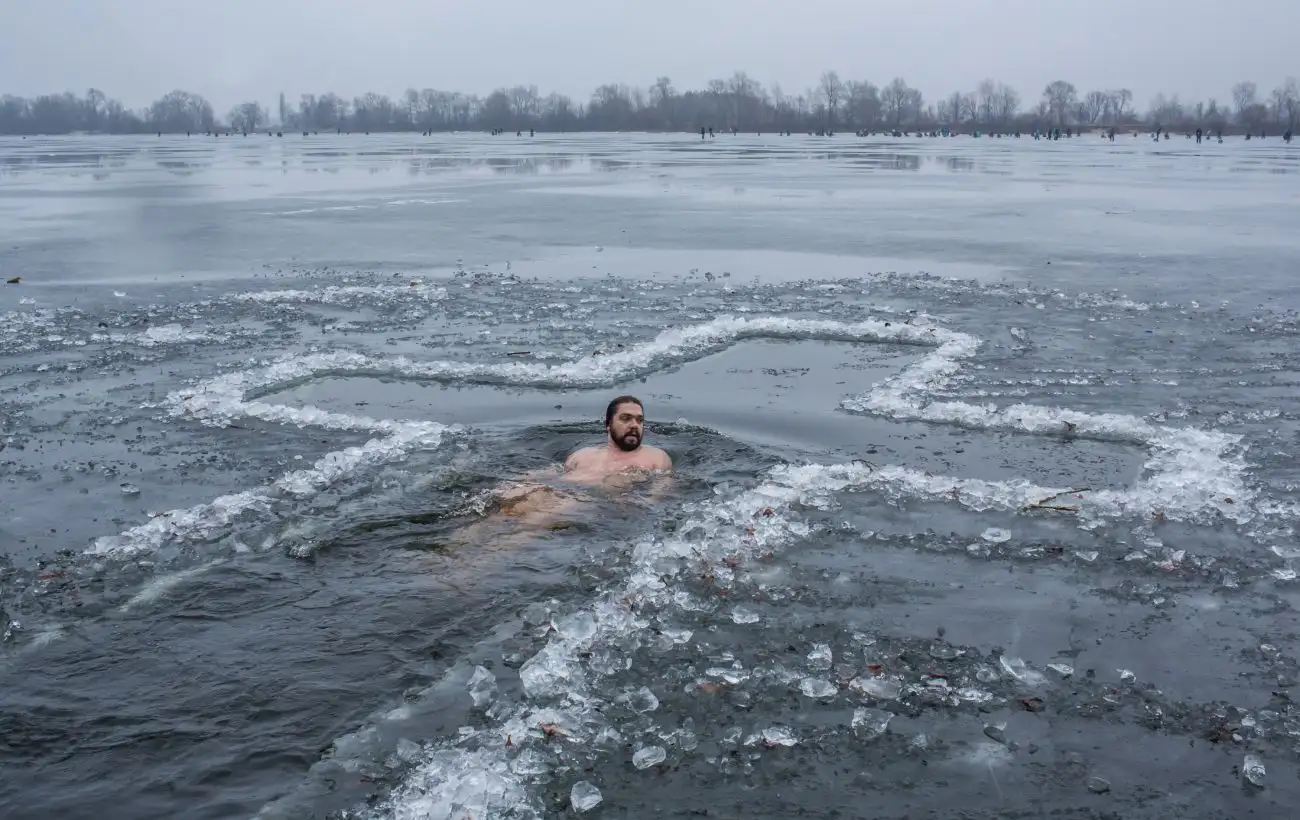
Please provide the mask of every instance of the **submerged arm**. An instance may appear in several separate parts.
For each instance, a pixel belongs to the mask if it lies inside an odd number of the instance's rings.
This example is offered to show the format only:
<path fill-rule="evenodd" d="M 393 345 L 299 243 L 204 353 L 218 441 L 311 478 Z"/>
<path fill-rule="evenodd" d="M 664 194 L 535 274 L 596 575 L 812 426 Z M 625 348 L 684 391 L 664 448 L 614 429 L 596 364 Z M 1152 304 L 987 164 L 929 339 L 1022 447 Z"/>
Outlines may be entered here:
<path fill-rule="evenodd" d="M 563 473 L 569 466 L 567 460 L 564 466 L 556 465 L 549 465 L 545 467 L 533 469 L 526 472 L 517 477 L 514 481 L 521 483 L 526 483 L 543 481 L 557 477 Z"/>
<path fill-rule="evenodd" d="M 650 486 L 645 496 L 652 501 L 657 502 L 669 495 L 677 486 L 676 476 L 669 469 L 655 470 L 650 480 Z"/>

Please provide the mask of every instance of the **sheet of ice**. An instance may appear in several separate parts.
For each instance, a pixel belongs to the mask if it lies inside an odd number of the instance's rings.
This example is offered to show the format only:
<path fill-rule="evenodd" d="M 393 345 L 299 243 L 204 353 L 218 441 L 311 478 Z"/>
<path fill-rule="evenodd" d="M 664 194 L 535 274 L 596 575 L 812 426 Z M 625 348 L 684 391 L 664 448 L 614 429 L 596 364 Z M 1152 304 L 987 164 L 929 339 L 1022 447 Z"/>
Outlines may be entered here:
<path fill-rule="evenodd" d="M 277 211 L 261 212 L 261 216 L 275 216 L 280 217 L 305 215 L 317 213 L 347 212 L 362 210 L 376 210 L 382 207 L 396 207 L 414 205 L 436 205 L 464 203 L 465 199 L 403 199 L 401 200 L 391 200 L 380 203 L 360 203 L 302 208 Z"/>
<path fill-rule="evenodd" d="M 98 333 L 91 336 L 90 341 L 107 341 L 122 344 L 130 344 L 151 348 L 175 344 L 198 343 L 218 343 L 228 341 L 233 335 L 228 332 L 219 332 L 214 329 L 201 329 L 189 328 L 176 323 L 152 326 L 140 333 Z"/>
<path fill-rule="evenodd" d="M 226 373 L 169 395 L 162 405 L 173 417 L 221 427 L 243 418 L 335 430 L 363 431 L 376 436 L 365 444 L 326 455 L 310 468 L 285 475 L 271 487 L 250 491 L 155 520 L 95 546 L 98 551 L 148 549 L 170 538 L 204 534 L 248 511 L 265 507 L 278 498 L 307 496 L 364 467 L 400 457 L 414 447 L 437 446 L 450 428 L 435 423 L 376 419 L 271 403 L 263 397 L 305 380 L 340 375 L 362 375 L 549 388 L 611 385 L 710 354 L 746 338 L 811 339 L 909 344 L 933 350 L 897 376 L 844 403 L 846 409 L 900 419 L 1039 435 L 1105 437 L 1148 447 L 1146 475 L 1129 489 L 1072 494 L 1082 526 L 1101 518 L 1131 515 L 1147 519 L 1156 508 L 1169 518 L 1193 519 L 1214 514 L 1245 521 L 1252 513 L 1236 436 L 1154 425 L 1135 417 L 1020 405 L 1002 408 L 931 399 L 980 347 L 976 338 L 933 325 L 922 315 L 903 322 L 870 319 L 855 323 L 775 317 L 721 317 L 698 325 L 666 329 L 655 338 L 606 356 L 589 356 L 562 363 L 422 361 L 345 352 L 315 353 L 278 359 L 258 367 Z M 593 645 L 627 652 L 652 639 L 636 602 L 658 607 L 691 606 L 691 595 L 675 585 L 684 565 L 708 561 L 713 568 L 780 548 L 809 534 L 811 528 L 792 510 L 804 506 L 825 508 L 839 492 L 873 491 L 892 499 L 919 499 L 957 504 L 972 509 L 1016 512 L 1068 489 L 1039 487 L 1026 480 L 990 481 L 933 475 L 902 465 L 856 464 L 786 464 L 772 469 L 754 489 L 700 505 L 672 538 L 649 537 L 634 546 L 630 576 L 580 612 L 560 616 L 546 645 L 520 668 L 520 678 L 529 704 L 551 712 L 545 720 L 574 732 L 580 721 L 616 707 L 603 698 Z M 534 800 L 509 766 L 506 741 L 515 749 L 537 742 L 537 712 L 506 712 L 483 747 L 437 746 L 388 802 L 379 817 L 441 816 L 453 806 L 486 808 L 486 803 L 466 802 L 469 789 L 521 807 Z M 629 691 L 622 704 L 632 714 L 644 714 L 659 707 L 654 694 L 644 687 Z M 1025 684 L 1040 685 L 1042 675 L 1004 658 L 1004 669 Z M 884 701 L 892 695 L 892 685 L 861 682 L 858 693 Z M 790 731 L 771 727 L 761 735 L 768 746 L 796 743 Z M 736 623 L 752 623 L 758 614 L 738 604 L 730 613 Z M 810 669 L 821 667 L 829 653 L 816 646 L 808 658 Z M 830 694 L 814 677 L 808 684 L 812 698 Z"/>
<path fill-rule="evenodd" d="M 346 352 L 315 353 L 284 358 L 260 367 L 226 373 L 169 395 L 164 404 L 172 415 L 222 427 L 244 417 L 303 427 L 371 432 L 386 438 L 322 458 L 313 470 L 286 475 L 276 489 L 299 495 L 312 493 L 356 470 L 400 456 L 418 446 L 436 446 L 448 428 L 434 423 L 377 419 L 269 403 L 255 398 L 309 379 L 343 375 L 376 375 L 445 381 L 542 387 L 592 387 L 612 384 L 703 356 L 745 339 L 777 338 L 899 343 L 933 347 L 932 352 L 895 377 L 842 404 L 845 409 L 895 418 L 1052 436 L 1066 435 L 1125 441 L 1148 447 L 1145 475 L 1129 489 L 1077 493 L 1066 501 L 1079 507 L 1079 522 L 1086 527 L 1103 518 L 1160 514 L 1175 521 L 1222 517 L 1242 521 L 1250 519 L 1253 494 L 1245 482 L 1239 437 L 1218 432 L 1158 426 L 1132 416 L 1023 405 L 1005 407 L 927 400 L 928 394 L 945 386 L 980 346 L 977 338 L 930 324 L 926 316 L 903 321 L 870 319 L 855 323 L 776 317 L 721 317 L 698 325 L 667 329 L 653 339 L 609 355 L 584 357 L 564 363 L 419 361 Z M 1024 479 L 995 482 L 932 475 L 902 466 L 888 466 L 872 471 L 831 465 L 827 474 L 844 488 L 872 489 L 893 497 L 953 502 L 975 510 L 1019 510 L 1070 489 L 1036 486 Z M 137 528 L 139 535 L 207 527 L 203 511 L 197 508 Z M 260 300 L 329 299 L 361 294 L 344 287 L 314 291 L 261 292 L 240 297 Z M 231 519 L 235 507 L 258 507 L 264 494 L 228 496 L 212 513 Z M 122 542 L 124 535 L 96 541 L 96 552 Z M 146 550 L 158 538 L 144 538 Z M 142 539 L 126 538 L 129 547 Z"/>
<path fill-rule="evenodd" d="M 332 285 L 309 289 L 293 289 L 250 291 L 233 295 L 228 300 L 238 302 L 253 302 L 265 304 L 343 304 L 359 302 L 381 303 L 397 300 L 415 299 L 434 302 L 443 300 L 447 294 L 445 287 L 418 278 L 392 285 Z"/>

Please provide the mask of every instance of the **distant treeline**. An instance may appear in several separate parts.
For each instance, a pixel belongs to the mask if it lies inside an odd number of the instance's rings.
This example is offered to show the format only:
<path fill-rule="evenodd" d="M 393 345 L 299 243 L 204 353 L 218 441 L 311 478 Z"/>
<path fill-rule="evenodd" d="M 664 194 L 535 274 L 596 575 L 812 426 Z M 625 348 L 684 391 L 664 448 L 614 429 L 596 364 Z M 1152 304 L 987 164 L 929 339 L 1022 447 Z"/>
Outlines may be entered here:
<path fill-rule="evenodd" d="M 69 93 L 28 98 L 0 96 L 0 134 L 246 132 L 259 130 L 368 132 L 375 131 L 528 130 L 555 131 L 694 131 L 709 127 L 721 132 L 938 130 L 1007 132 L 1086 127 L 1153 128 L 1182 131 L 1286 130 L 1300 121 L 1300 87 L 1292 77 L 1264 96 L 1252 81 L 1235 84 L 1231 101 L 1184 102 L 1176 95 L 1157 94 L 1145 112 L 1137 112 L 1129 89 L 1080 92 L 1071 82 L 1055 81 L 1046 86 L 1036 102 L 1025 102 L 1014 88 L 992 80 L 982 81 L 974 91 L 954 93 L 933 103 L 899 77 L 880 88 L 869 81 L 844 81 L 834 71 L 823 74 L 817 87 L 789 95 L 776 84 L 768 88 L 739 71 L 728 80 L 713 80 L 702 90 L 678 91 L 665 76 L 646 89 L 615 84 L 599 86 L 584 104 L 560 94 L 541 95 L 535 86 L 500 89 L 484 97 L 456 92 L 411 89 L 397 99 L 373 92 L 348 100 L 332 93 L 303 95 L 294 105 L 281 94 L 275 117 L 258 102 L 242 103 L 220 118 L 204 97 L 178 89 L 136 112 L 93 88 L 82 97 Z"/>

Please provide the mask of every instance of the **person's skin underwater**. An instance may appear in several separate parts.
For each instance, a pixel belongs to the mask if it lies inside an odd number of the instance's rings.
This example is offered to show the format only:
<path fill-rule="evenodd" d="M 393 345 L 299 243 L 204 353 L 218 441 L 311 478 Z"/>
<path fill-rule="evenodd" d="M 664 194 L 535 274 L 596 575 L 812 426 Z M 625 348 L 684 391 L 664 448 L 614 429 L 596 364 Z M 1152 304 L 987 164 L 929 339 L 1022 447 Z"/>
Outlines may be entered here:
<path fill-rule="evenodd" d="M 652 476 L 663 475 L 672 470 L 672 461 L 667 453 L 656 447 L 644 444 L 645 420 L 643 403 L 633 396 L 623 395 L 609 401 L 605 415 L 606 440 L 601 444 L 583 448 L 571 454 L 559 468 L 554 467 L 533 471 L 494 490 L 495 510 L 485 518 L 460 530 L 458 540 L 476 540 L 499 528 L 504 518 L 510 521 L 509 532 L 497 533 L 491 546 L 529 540 L 540 530 L 563 529 L 566 525 L 562 518 L 591 500 L 562 485 L 629 491 Z M 651 496 L 658 497 L 661 487 L 651 489 Z M 559 486 L 541 482 L 552 477 Z"/>

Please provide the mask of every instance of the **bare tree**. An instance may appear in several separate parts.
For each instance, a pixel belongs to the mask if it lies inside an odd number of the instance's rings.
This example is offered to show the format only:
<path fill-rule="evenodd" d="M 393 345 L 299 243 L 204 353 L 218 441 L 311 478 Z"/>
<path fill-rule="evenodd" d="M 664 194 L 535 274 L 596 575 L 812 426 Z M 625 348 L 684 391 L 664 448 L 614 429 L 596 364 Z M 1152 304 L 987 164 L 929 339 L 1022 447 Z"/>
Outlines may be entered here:
<path fill-rule="evenodd" d="M 288 130 L 437 130 L 536 127 L 559 130 L 693 129 L 703 126 L 813 130 L 830 126 L 863 130 L 929 128 L 941 123 L 994 130 L 1038 125 L 1142 122 L 1148 116 L 1173 129 L 1207 127 L 1220 130 L 1234 118 L 1254 132 L 1272 125 L 1293 129 L 1300 120 L 1300 82 L 1290 77 L 1264 97 L 1253 82 L 1237 83 L 1230 107 L 1213 100 L 1183 102 L 1173 96 L 1157 96 L 1141 118 L 1133 112 L 1130 90 L 1093 91 L 1081 97 L 1070 82 L 1054 81 L 1029 107 L 1034 113 L 1021 120 L 1021 99 L 1014 89 L 988 78 L 979 82 L 974 92 L 952 94 L 928 108 L 920 93 L 898 78 L 882 89 L 866 81 L 843 82 L 834 71 L 826 71 L 816 89 L 789 95 L 773 84 L 771 93 L 741 70 L 726 80 L 712 80 L 706 88 L 679 92 L 665 76 L 645 90 L 612 83 L 597 88 L 586 107 L 560 95 L 542 96 L 535 86 L 520 85 L 499 90 L 486 97 L 449 91 L 409 89 L 393 99 L 374 92 L 349 101 L 334 94 L 305 94 L 293 108 L 282 100 L 281 124 Z M 140 112 L 133 112 L 95 88 L 82 95 L 63 93 L 25 98 L 0 94 L 0 134 L 59 134 L 79 131 L 117 133 L 209 131 L 221 126 L 206 99 L 183 91 L 172 92 Z M 269 119 L 260 104 L 251 103 L 234 107 L 223 122 L 241 130 L 262 127 Z"/>
<path fill-rule="evenodd" d="M 965 123 L 972 123 L 976 121 L 979 104 L 977 95 L 973 93 L 954 92 L 950 97 L 938 103 L 936 107 L 935 116 L 938 120 L 950 123 L 958 127 Z"/>
<path fill-rule="evenodd" d="M 1261 130 L 1268 120 L 1269 116 L 1268 107 L 1261 103 L 1255 102 L 1245 107 L 1238 115 L 1239 122 L 1246 127 L 1248 131 L 1253 132 Z"/>
<path fill-rule="evenodd" d="M 936 112 L 936 118 L 941 121 L 956 126 L 960 124 L 960 104 L 961 92 L 953 92 L 949 97 L 941 100 L 937 103 Z"/>
<path fill-rule="evenodd" d="M 1075 86 L 1068 82 L 1059 80 L 1051 83 L 1046 87 L 1043 93 L 1043 99 L 1047 106 L 1047 115 L 1059 126 L 1067 125 L 1070 114 L 1077 108 L 1077 92 Z"/>
<path fill-rule="evenodd" d="M 923 106 L 923 100 L 920 91 L 910 88 L 902 78 L 894 78 L 881 92 L 881 103 L 887 124 L 896 129 L 918 117 Z"/>
<path fill-rule="evenodd" d="M 1274 119 L 1281 127 L 1289 129 L 1295 126 L 1300 110 L 1300 86 L 1295 78 L 1286 78 L 1288 79 L 1271 93 Z"/>
<path fill-rule="evenodd" d="M 908 87 L 904 93 L 903 108 L 903 122 L 907 123 L 918 124 L 927 117 L 927 113 L 922 92 L 919 89 Z M 929 111 L 928 120 L 933 121 L 933 111 Z"/>
<path fill-rule="evenodd" d="M 827 71 L 821 75 L 819 90 L 821 97 L 825 103 L 828 115 L 828 128 L 833 130 L 835 123 L 835 115 L 839 104 L 844 95 L 845 88 L 843 83 L 835 71 Z"/>
<path fill-rule="evenodd" d="M 1107 102 L 1105 115 L 1114 125 L 1129 118 L 1133 95 L 1130 89 L 1118 89 L 1106 92 Z"/>
<path fill-rule="evenodd" d="M 1225 109 L 1221 108 L 1215 99 L 1211 97 L 1204 111 L 1203 118 L 1205 123 L 1208 128 L 1215 132 L 1222 131 L 1228 120 L 1228 116 L 1229 112 Z"/>
<path fill-rule="evenodd" d="M 996 110 L 998 89 L 993 79 L 985 79 L 978 84 L 976 92 L 977 99 L 975 119 L 979 122 L 986 125 L 994 125 L 996 118 Z"/>
<path fill-rule="evenodd" d="M 727 84 L 731 115 L 730 126 L 738 128 L 743 127 L 748 130 L 760 126 L 765 118 L 766 94 L 760 82 L 749 77 L 746 72 L 736 71 Z"/>
<path fill-rule="evenodd" d="M 517 128 L 521 126 L 528 127 L 534 127 L 539 105 L 539 89 L 535 86 L 515 86 L 508 91 L 513 119 L 513 125 Z"/>
<path fill-rule="evenodd" d="M 1233 86 L 1232 92 L 1236 115 L 1239 120 L 1245 120 L 1243 116 L 1247 110 L 1257 103 L 1257 85 L 1251 81 L 1242 81 Z"/>
<path fill-rule="evenodd" d="M 211 131 L 215 126 L 215 118 L 211 104 L 201 96 L 180 90 L 175 90 L 165 95 L 149 107 L 146 119 L 152 129 L 160 131 L 178 132 L 183 131 Z"/>
<path fill-rule="evenodd" d="M 666 110 L 671 100 L 675 95 L 675 91 L 673 87 L 672 82 L 667 76 L 660 76 L 655 82 L 650 91 L 650 98 L 651 104 L 661 109 Z"/>
<path fill-rule="evenodd" d="M 1162 93 L 1157 93 L 1152 100 L 1148 117 L 1153 124 L 1167 128 L 1181 123 L 1187 114 L 1177 95 L 1167 97 Z"/>
<path fill-rule="evenodd" d="M 1019 94 L 1015 89 L 998 82 L 993 102 L 993 123 L 1002 130 L 1008 127 L 1018 114 L 1021 102 Z"/>
<path fill-rule="evenodd" d="M 258 102 L 247 102 L 235 107 L 228 117 L 231 128 L 244 133 L 252 132 L 266 124 L 269 118 L 267 113 Z"/>
<path fill-rule="evenodd" d="M 1110 96 L 1104 91 L 1091 91 L 1084 98 L 1080 107 L 1081 111 L 1084 115 L 1083 120 L 1088 124 L 1095 124 L 1107 113 L 1110 103 Z"/>
<path fill-rule="evenodd" d="M 856 129 L 868 130 L 874 128 L 881 116 L 881 101 L 879 89 L 869 81 L 849 81 L 846 86 L 847 95 L 846 104 L 846 121 Z"/>

